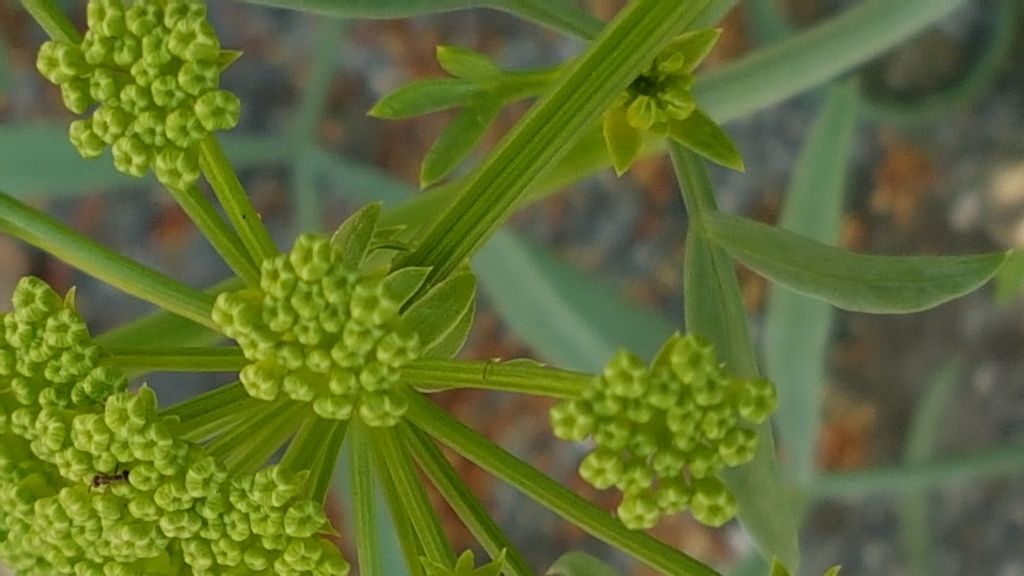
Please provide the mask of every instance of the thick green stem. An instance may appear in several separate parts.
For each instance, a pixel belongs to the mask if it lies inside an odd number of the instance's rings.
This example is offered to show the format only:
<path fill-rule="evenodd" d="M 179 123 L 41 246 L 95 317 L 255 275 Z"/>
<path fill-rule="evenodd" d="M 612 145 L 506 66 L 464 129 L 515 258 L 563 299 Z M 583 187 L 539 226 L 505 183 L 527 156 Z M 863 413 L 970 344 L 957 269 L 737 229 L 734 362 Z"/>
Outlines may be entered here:
<path fill-rule="evenodd" d="M 213 297 L 178 282 L 125 257 L 78 233 L 50 217 L 29 207 L 6 194 L 0 192 L 0 231 L 7 233 L 49 253 L 75 267 L 129 294 L 215 330 L 220 330 L 211 317 Z"/>
<path fill-rule="evenodd" d="M 231 473 L 239 474 L 250 473 L 259 469 L 297 430 L 307 413 L 308 408 L 305 404 L 291 401 L 266 402 L 264 408 L 254 417 L 217 438 L 208 446 L 209 454 L 222 461 Z"/>
<path fill-rule="evenodd" d="M 82 41 L 81 35 L 67 16 L 56 4 L 53 0 L 21 0 L 23 6 L 43 29 L 51 39 L 60 42 L 77 45 Z"/>
<path fill-rule="evenodd" d="M 119 346 L 133 346 L 142 341 L 155 346 L 189 346 L 211 345 L 223 340 L 223 334 L 212 330 L 205 325 L 201 325 L 166 311 L 160 310 L 121 325 L 95 337 L 94 341 L 104 347 Z M 222 292 L 241 289 L 244 285 L 238 278 L 231 278 L 208 288 L 205 293 L 214 298 Z"/>
<path fill-rule="evenodd" d="M 559 397 L 576 396 L 584 389 L 593 377 L 592 375 L 546 367 L 531 361 L 512 361 L 508 362 L 490 361 L 418 360 L 402 369 L 402 380 L 423 391 L 437 391 L 458 388 L 476 388 L 535 395 Z"/>
<path fill-rule="evenodd" d="M 316 471 L 310 478 L 309 494 L 319 501 L 325 502 L 341 449 L 349 427 L 349 421 L 331 421 L 328 430 L 322 441 L 323 449 L 316 456 L 310 468 Z"/>
<path fill-rule="evenodd" d="M 425 572 L 420 559 L 424 553 L 414 526 L 404 508 L 398 493 L 397 486 L 387 465 L 381 458 L 378 450 L 374 449 L 372 455 L 373 464 L 387 503 L 392 523 L 410 576 L 424 576 Z"/>
<path fill-rule="evenodd" d="M 658 0 L 636 0 L 627 6 L 547 95 L 535 104 L 475 173 L 450 206 L 426 233 L 418 247 L 399 262 L 400 266 L 432 266 L 431 274 L 424 286 L 424 291 L 447 277 L 503 224 L 528 187 L 561 158 L 589 125 L 593 124 L 639 73 L 645 68 L 670 40 L 696 17 L 708 1 L 666 2 Z"/>
<path fill-rule="evenodd" d="M 348 425 L 348 421 L 343 421 L 324 419 L 309 413 L 289 445 L 279 464 L 281 468 L 294 472 L 308 471 L 310 475 L 306 488 L 306 496 L 315 501 L 323 502 L 327 496 L 326 488 L 330 483 L 337 457 L 338 450 Z"/>
<path fill-rule="evenodd" d="M 409 393 L 410 406 L 406 417 L 418 427 L 473 462 L 592 535 L 630 554 L 642 562 L 670 576 L 711 576 L 719 574 L 703 563 L 641 532 L 630 530 L 607 512 L 600 509 L 454 419 L 420 394 Z"/>
<path fill-rule="evenodd" d="M 265 406 L 267 402 L 250 397 L 238 381 L 200 395 L 161 411 L 161 415 L 177 418 L 179 422 L 175 432 L 188 441 L 201 441 L 223 430 L 230 428 L 236 423 L 248 420 Z"/>
<path fill-rule="evenodd" d="M 238 372 L 248 363 L 240 349 L 231 347 L 144 347 L 108 347 L 103 350 L 107 354 L 100 360 L 104 364 L 118 367 L 125 370 L 135 370 L 175 372 Z"/>
<path fill-rule="evenodd" d="M 504 550 L 507 576 L 532 576 L 533 572 L 529 568 L 524 557 L 512 544 L 487 512 L 430 437 L 422 431 L 404 424 L 399 431 L 421 468 L 472 534 L 488 553 L 492 559 L 497 558 Z"/>
<path fill-rule="evenodd" d="M 250 286 L 259 286 L 259 271 L 237 235 L 219 215 L 212 204 L 205 198 L 194 185 L 185 189 L 167 188 L 176 201 L 229 267 Z"/>
<path fill-rule="evenodd" d="M 351 463 L 349 467 L 351 492 L 354 505 L 352 512 L 354 519 L 359 571 L 360 576 L 384 576 L 380 546 L 376 522 L 376 499 L 374 491 L 375 484 L 373 477 L 371 448 L 369 444 L 369 439 L 362 423 L 358 422 L 353 425 L 349 442 Z"/>
<path fill-rule="evenodd" d="M 427 558 L 446 566 L 453 567 L 456 559 L 438 518 L 432 507 L 428 496 L 413 464 L 412 457 L 407 448 L 400 440 L 395 430 L 388 428 L 368 429 L 379 462 L 385 465 L 394 484 L 395 494 L 398 498 L 398 504 L 413 526 L 421 547 Z"/>
<path fill-rule="evenodd" d="M 199 147 L 200 153 L 200 165 L 205 176 L 235 229 L 241 238 L 242 242 L 257 265 L 277 254 L 277 249 L 270 235 L 233 170 L 224 152 L 215 136 L 211 134 L 202 140 Z"/>

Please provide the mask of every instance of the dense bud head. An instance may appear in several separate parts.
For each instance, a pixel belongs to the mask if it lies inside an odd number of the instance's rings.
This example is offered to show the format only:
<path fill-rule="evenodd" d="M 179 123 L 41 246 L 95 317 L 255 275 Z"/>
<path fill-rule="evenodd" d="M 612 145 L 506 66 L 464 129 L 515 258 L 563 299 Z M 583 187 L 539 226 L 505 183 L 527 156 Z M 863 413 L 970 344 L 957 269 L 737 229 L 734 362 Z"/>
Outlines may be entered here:
<path fill-rule="evenodd" d="M 551 422 L 556 437 L 577 442 L 592 437 L 597 448 L 582 460 L 578 471 L 583 478 L 598 489 L 616 488 L 625 495 L 617 511 L 620 518 L 629 528 L 650 528 L 663 515 L 679 513 L 697 499 L 690 496 L 703 485 L 698 520 L 720 524 L 735 513 L 730 494 L 717 478 L 723 467 L 741 465 L 752 459 L 757 445 L 757 434 L 746 425 L 763 421 L 774 407 L 774 387 L 765 379 L 740 379 L 729 376 L 718 363 L 712 346 L 695 336 L 674 335 L 648 368 L 635 356 L 626 352 L 617 352 L 601 374 L 577 397 L 561 401 L 551 409 Z"/>
<path fill-rule="evenodd" d="M 318 534 L 330 529 L 319 504 L 303 496 L 309 473 L 291 473 L 275 468 L 232 479 L 224 465 L 175 435 L 175 420 L 159 416 L 156 394 L 144 385 L 137 394 L 126 393 L 126 376 L 107 366 L 97 366 L 99 355 L 86 327 L 70 303 L 37 278 L 25 278 L 15 289 L 12 312 L 0 315 L 4 331 L 0 335 L 0 560 L 26 574 L 108 574 L 232 573 L 228 570 L 249 565 L 268 567 L 287 560 L 309 566 L 305 573 L 345 574 L 348 565 Z M 232 486 L 244 487 L 232 499 Z M 292 557 L 282 560 L 290 548 Z"/>
<path fill-rule="evenodd" d="M 96 158 L 108 146 L 112 147 L 115 168 L 129 175 L 143 176 L 153 167 L 160 182 L 178 188 L 190 187 L 198 178 L 198 170 L 191 161 L 182 163 L 178 152 L 185 151 L 184 158 L 195 157 L 197 143 L 213 131 L 226 130 L 237 125 L 241 106 L 234 94 L 218 89 L 222 57 L 219 41 L 206 19 L 206 4 L 192 0 L 134 0 L 127 9 L 123 0 L 89 0 L 87 7 L 87 29 L 79 45 L 53 41 L 42 44 L 37 56 L 37 68 L 46 79 L 60 86 L 66 108 L 76 114 L 87 114 L 90 107 L 98 104 L 92 117 L 74 123 L 68 136 L 83 158 Z"/>
<path fill-rule="evenodd" d="M 240 381 L 251 396 L 270 401 L 282 396 L 311 404 L 314 411 L 323 418 L 345 420 L 356 414 L 368 425 L 378 427 L 394 426 L 409 407 L 398 384 L 401 368 L 419 357 L 422 348 L 417 334 L 404 328 L 397 301 L 380 275 L 364 275 L 347 263 L 325 236 L 301 235 L 290 252 L 262 262 L 259 288 L 219 294 L 211 317 L 237 342 L 250 363 L 240 371 Z"/>

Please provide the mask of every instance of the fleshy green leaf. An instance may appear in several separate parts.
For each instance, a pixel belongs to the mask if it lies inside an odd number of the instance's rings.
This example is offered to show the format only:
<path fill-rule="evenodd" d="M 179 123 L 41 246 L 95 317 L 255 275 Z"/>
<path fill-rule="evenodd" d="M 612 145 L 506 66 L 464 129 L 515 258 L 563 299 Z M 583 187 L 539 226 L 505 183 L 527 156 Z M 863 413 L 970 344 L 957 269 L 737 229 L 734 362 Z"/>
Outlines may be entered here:
<path fill-rule="evenodd" d="M 670 137 L 674 140 L 696 153 L 720 165 L 742 172 L 744 168 L 742 157 L 729 136 L 712 120 L 700 110 L 696 109 L 684 120 L 672 122 L 670 126 Z"/>
<path fill-rule="evenodd" d="M 330 242 L 333 249 L 338 252 L 344 262 L 353 267 L 357 267 L 362 263 L 373 235 L 380 213 L 381 203 L 373 203 L 365 206 L 347 219 L 342 224 L 333 235 Z"/>
<path fill-rule="evenodd" d="M 456 46 L 439 45 L 436 50 L 437 59 L 441 67 L 452 76 L 473 82 L 480 85 L 486 85 L 501 76 L 502 72 L 488 56 L 467 48 Z"/>
<path fill-rule="evenodd" d="M 401 87 L 379 100 L 367 113 L 371 116 L 383 119 L 399 119 L 413 117 L 458 106 L 464 103 L 474 96 L 482 92 L 481 88 L 473 82 L 457 78 L 432 78 L 413 82 Z"/>
<path fill-rule="evenodd" d="M 420 176 L 421 187 L 426 187 L 445 177 L 466 157 L 482 138 L 487 129 L 497 116 L 501 108 L 501 101 L 488 95 L 482 95 L 470 101 L 433 144 L 423 160 Z"/>
<path fill-rule="evenodd" d="M 640 153 L 642 146 L 642 132 L 630 124 L 627 117 L 627 108 L 623 106 L 614 106 L 606 111 L 603 116 L 603 135 L 617 175 L 621 176 L 628 170 Z"/>
<path fill-rule="evenodd" d="M 470 272 L 463 272 L 450 277 L 433 288 L 411 306 L 403 315 L 407 327 L 418 333 L 424 348 L 424 356 L 431 357 L 436 347 L 440 346 L 451 333 L 458 328 L 464 314 L 474 303 L 476 282 L 475 278 Z"/>
<path fill-rule="evenodd" d="M 692 72 L 708 56 L 721 34 L 721 29 L 706 29 L 686 33 L 674 40 L 668 49 L 684 56 L 685 60 L 685 69 Z"/>
<path fill-rule="evenodd" d="M 614 570 L 609 566 L 591 555 L 581 552 L 570 552 L 560 557 L 549 569 L 546 573 L 546 576 L 617 576 Z"/>
<path fill-rule="evenodd" d="M 964 256 L 882 256 L 858 254 L 818 243 L 793 233 L 742 218 L 719 213 L 709 216 L 705 222 L 714 241 L 754 271 L 799 293 L 819 298 L 845 310 L 874 313 L 905 313 L 925 310 L 971 292 L 992 278 L 1009 255 L 1004 252 Z"/>

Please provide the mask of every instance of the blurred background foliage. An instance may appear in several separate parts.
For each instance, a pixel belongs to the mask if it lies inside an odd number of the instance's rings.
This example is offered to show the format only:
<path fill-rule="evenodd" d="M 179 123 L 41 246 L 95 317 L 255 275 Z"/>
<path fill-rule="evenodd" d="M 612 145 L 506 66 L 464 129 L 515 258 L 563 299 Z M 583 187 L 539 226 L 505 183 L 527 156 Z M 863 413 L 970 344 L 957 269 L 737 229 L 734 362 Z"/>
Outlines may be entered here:
<path fill-rule="evenodd" d="M 1024 576 L 1024 301 L 1018 296 L 1024 266 L 1009 267 L 1000 284 L 912 317 L 845 313 L 773 286 L 740 268 L 742 289 L 766 370 L 780 387 L 781 407 L 776 421 L 784 473 L 804 517 L 802 544 L 806 575 L 841 562 L 844 574 Z M 744 155 L 747 173 L 713 172 L 721 206 L 851 250 L 890 254 L 956 254 L 1024 247 L 1024 51 L 1021 0 L 967 0 L 938 23 L 834 83 L 726 124 Z M 331 19 L 233 2 L 215 2 L 209 11 L 224 45 L 246 53 L 223 77 L 244 102 L 242 126 L 224 141 L 229 154 L 279 244 L 286 247 L 298 230 L 331 229 L 361 203 L 378 199 L 392 207 L 416 193 L 420 160 L 452 117 L 445 112 L 410 121 L 382 122 L 364 114 L 380 96 L 413 79 L 442 75 L 433 53 L 438 43 L 472 47 L 511 69 L 552 66 L 579 52 L 582 43 L 497 11 L 470 10 L 384 22 Z M 481 310 L 465 357 L 533 356 L 561 366 L 595 370 L 621 345 L 650 356 L 669 332 L 681 326 L 682 250 L 686 216 L 666 159 L 654 155 L 621 179 L 606 170 L 524 210 L 485 247 L 473 264 L 481 282 Z M 228 275 L 214 253 L 155 182 L 133 180 L 115 172 L 108 161 L 81 161 L 69 143 L 59 92 L 34 73 L 34 53 L 44 36 L 14 0 L 0 0 L 0 188 L 47 210 L 93 238 L 196 286 L 208 286 Z M 580 448 L 554 443 L 547 426 L 548 400 L 469 392 L 442 394 L 441 403 L 465 422 L 604 506 L 615 504 L 575 475 Z M 540 570 L 569 550 L 584 550 L 604 559 L 623 575 L 646 573 L 468 464 L 458 462 L 459 470 Z M 722 20 L 723 38 L 703 70 L 711 70 L 814 26 L 859 3 L 839 0 L 744 0 Z M 144 313 L 146 307 L 40 253 L 0 237 L 0 302 L 7 302 L 18 276 L 39 275 L 61 290 L 78 285 L 78 302 L 96 334 Z M 682 516 L 656 528 L 657 537 L 737 574 L 766 574 L 738 524 L 713 532 Z M 223 382 L 224 377 L 155 377 L 152 381 L 166 405 Z M 482 142 L 488 150 L 525 108 L 516 106 L 502 113 Z M 592 0 L 580 3 L 602 20 L 612 17 L 622 0 Z M 84 2 L 64 2 L 77 22 L 84 22 Z M 332 512 L 344 518 L 343 473 Z M 454 520 L 451 534 L 460 548 L 471 541 Z M 386 573 L 402 574 L 397 562 Z"/>

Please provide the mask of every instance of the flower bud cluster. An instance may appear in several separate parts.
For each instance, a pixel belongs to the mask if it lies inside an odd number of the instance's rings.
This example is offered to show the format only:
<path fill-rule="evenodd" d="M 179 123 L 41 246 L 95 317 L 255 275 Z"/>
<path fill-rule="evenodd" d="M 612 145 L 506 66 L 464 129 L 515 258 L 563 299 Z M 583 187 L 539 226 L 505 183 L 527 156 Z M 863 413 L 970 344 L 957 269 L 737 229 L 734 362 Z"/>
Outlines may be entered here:
<path fill-rule="evenodd" d="M 621 350 L 579 397 L 564 400 L 551 409 L 551 421 L 556 437 L 577 442 L 592 436 L 597 448 L 581 461 L 579 473 L 589 483 L 602 490 L 615 486 L 624 495 L 616 512 L 627 528 L 642 529 L 653 527 L 662 517 L 690 509 L 695 518 L 708 525 L 719 526 L 735 515 L 736 503 L 719 475 L 723 468 L 741 465 L 753 458 L 757 443 L 756 432 L 746 425 L 763 422 L 776 407 L 775 389 L 767 379 L 737 379 L 724 373 L 711 345 L 694 336 L 675 335 L 668 341 L 649 369 L 633 354 Z"/>
<path fill-rule="evenodd" d="M 300 235 L 291 251 L 262 263 L 260 288 L 220 294 L 215 305 L 212 318 L 239 344 L 250 363 L 240 372 L 240 379 L 250 396 L 270 401 L 282 396 L 311 404 L 315 412 L 323 418 L 346 420 L 357 414 L 368 426 L 383 427 L 396 425 L 408 407 L 398 383 L 401 368 L 419 356 L 422 347 L 417 333 L 404 328 L 399 314 L 400 302 L 388 289 L 387 277 L 363 275 L 345 262 L 326 237 L 314 235 Z"/>
<path fill-rule="evenodd" d="M 0 560 L 24 575 L 76 574 L 95 575 L 238 574 L 260 573 L 329 575 L 346 574 L 349 568 L 335 547 L 318 535 L 329 528 L 321 505 L 305 496 L 307 473 L 295 474 L 273 466 L 253 474 L 232 476 L 201 447 L 177 437 L 178 419 L 159 415 L 156 395 L 145 385 L 136 395 L 124 391 L 126 376 L 106 367 L 95 368 L 98 352 L 74 307 L 39 279 L 22 279 L 14 295 L 14 311 L 1 317 L 5 328 L 0 346 Z M 62 365 L 53 360 L 69 353 Z"/>
<path fill-rule="evenodd" d="M 660 134 L 666 134 L 672 121 L 684 120 L 697 108 L 690 91 L 694 78 L 690 72 L 692 63 L 688 61 L 684 52 L 670 46 L 657 57 L 646 72 L 637 77 L 620 97 L 614 106 L 626 108 L 626 118 L 631 126 L 639 130 L 650 130 Z"/>
<path fill-rule="evenodd" d="M 233 128 L 239 120 L 240 103 L 236 95 L 218 88 L 221 69 L 232 54 L 222 52 L 217 36 L 206 19 L 206 6 L 203 0 L 137 0 L 127 8 L 121 0 L 90 0 L 87 9 L 88 30 L 79 45 L 52 40 L 42 45 L 37 56 L 37 68 L 44 77 L 60 87 L 66 108 L 79 116 L 95 106 L 91 118 L 73 121 L 69 131 L 71 141 L 84 158 L 98 157 L 107 146 L 111 147 L 115 167 L 122 172 L 140 178 L 152 168 L 161 182 L 178 190 L 195 184 L 199 175 L 197 144 L 211 132 Z"/>

